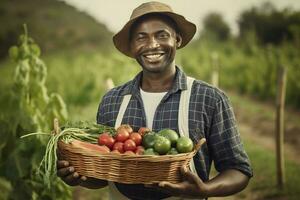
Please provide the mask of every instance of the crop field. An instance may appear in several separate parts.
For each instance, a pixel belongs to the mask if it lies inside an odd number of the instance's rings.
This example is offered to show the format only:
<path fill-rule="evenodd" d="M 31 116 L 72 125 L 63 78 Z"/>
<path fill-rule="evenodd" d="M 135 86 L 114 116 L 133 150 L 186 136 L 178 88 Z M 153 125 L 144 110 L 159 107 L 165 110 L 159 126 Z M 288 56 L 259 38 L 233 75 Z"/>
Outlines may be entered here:
<path fill-rule="evenodd" d="M 113 86 L 119 86 L 134 78 L 141 68 L 135 60 L 121 54 L 108 43 L 112 33 L 106 30 L 105 26 L 95 23 L 90 17 L 85 15 L 77 18 L 79 25 L 73 29 L 58 29 L 61 31 L 51 32 L 55 27 L 51 17 L 60 17 L 67 24 L 69 18 L 63 18 L 62 11 L 50 10 L 59 7 L 73 17 L 83 15 L 62 3 L 47 1 L 49 5 L 45 7 L 32 0 L 28 7 L 35 6 L 41 10 L 41 17 L 44 11 L 49 28 L 38 29 L 39 25 L 32 23 L 42 23 L 31 18 L 30 11 L 23 13 L 22 17 L 29 17 L 28 30 L 17 32 L 17 28 L 7 29 L 12 39 L 0 31 L 0 60 L 0 192 L 0 200 L 38 199 L 79 200 L 108 199 L 108 188 L 96 190 L 67 186 L 55 174 L 53 158 L 47 146 L 47 167 L 49 180 L 43 180 L 41 174 L 37 175 L 38 169 L 46 170 L 39 165 L 46 150 L 48 135 L 53 129 L 53 118 L 58 116 L 60 123 L 84 121 L 95 123 L 99 104 L 104 94 Z M 211 31 L 195 39 L 186 47 L 177 51 L 176 64 L 189 75 L 212 84 L 213 73 L 218 73 L 218 87 L 227 94 L 233 106 L 242 140 L 250 158 L 254 174 L 247 188 L 240 193 L 229 197 L 210 199 L 243 200 L 298 200 L 300 196 L 300 147 L 300 44 L 299 11 L 272 11 L 274 15 L 261 14 L 253 9 L 244 12 L 241 18 L 247 22 L 248 17 L 260 26 L 260 20 L 270 23 L 259 28 L 237 36 L 229 36 L 225 39 L 212 37 Z M 285 182 L 282 188 L 277 186 L 276 155 L 275 141 L 276 101 L 278 90 L 277 80 L 279 68 L 286 68 L 286 79 L 284 143 L 284 164 Z M 262 29 L 270 25 L 279 24 L 287 31 L 286 35 L 275 41 L 273 31 Z M 167 148 L 155 147 L 162 154 L 169 153 L 171 146 L 170 142 Z M 5 4 L 0 4 L 0 8 L 13 9 L 7 0 Z M 35 132 L 39 136 L 20 138 L 24 135 Z M 43 184 L 51 179 L 52 187 L 48 188 Z M 16 26 L 21 23 L 17 16 L 12 24 Z M 217 173 L 212 167 L 211 178 Z M 104 38 L 97 38 L 99 30 Z M 5 14 L 14 13 L 10 10 L 6 10 Z M 76 136 L 81 136 L 81 132 L 77 130 Z M 282 15 L 285 22 L 280 24 Z M 86 26 L 92 29 L 77 28 Z M 3 43 L 7 40 L 14 43 Z M 241 23 L 240 29 L 245 31 Z M 84 37 L 89 39 L 84 43 Z M 23 34 L 19 40 L 15 39 Z M 289 27 L 283 26 L 290 23 Z M 23 7 L 17 8 L 22 11 Z M 95 47 L 94 43 L 100 45 Z"/>
<path fill-rule="evenodd" d="M 46 85 L 49 92 L 56 92 L 60 94 L 66 103 L 70 121 L 83 120 L 95 121 L 97 109 L 102 96 L 106 90 L 106 79 L 111 78 L 115 85 L 119 85 L 133 78 L 140 69 L 133 59 L 129 59 L 119 54 L 112 54 L 109 58 L 95 51 L 89 52 L 69 52 L 61 54 L 54 54 L 42 56 L 42 58 L 46 64 L 48 69 Z M 273 151 L 268 148 L 263 146 L 251 137 L 247 137 L 250 133 L 241 132 L 248 153 L 252 162 L 254 170 L 254 176 L 248 189 L 240 194 L 229 198 L 236 199 L 275 199 L 286 199 L 284 198 L 295 199 L 299 194 L 299 185 L 300 176 L 296 169 L 299 167 L 299 163 L 295 159 L 289 160 L 289 153 L 286 157 L 286 161 L 287 184 L 284 190 L 276 190 L 275 156 Z M 232 100 L 234 108 L 237 110 L 238 118 L 244 123 L 240 126 L 253 126 L 258 130 L 265 130 L 263 123 L 255 125 L 256 120 L 248 120 L 248 119 L 261 117 L 270 124 L 274 118 L 274 113 L 272 109 L 268 109 L 262 113 L 261 110 L 265 107 L 271 107 L 270 102 L 270 97 L 266 103 L 256 103 L 260 98 L 256 96 L 254 101 L 243 96 L 249 91 L 243 91 L 242 96 L 238 88 L 234 87 L 233 80 L 229 83 L 225 81 L 231 79 L 225 76 L 234 67 L 228 68 L 225 64 L 221 66 L 220 79 L 220 85 L 225 92 L 228 91 L 229 96 Z M 198 52 L 201 62 L 189 61 L 186 57 L 191 56 L 192 50 L 188 49 L 179 53 L 179 65 L 188 66 L 183 68 L 187 73 L 195 76 L 200 79 L 210 82 L 209 65 L 209 51 L 204 51 L 202 46 Z M 12 86 L 13 75 L 15 64 L 11 61 L 7 60 L 1 63 L 1 73 L 3 77 L 1 81 L 1 91 L 9 91 Z M 80 197 L 90 195 L 92 200 L 95 195 L 93 191 L 76 188 L 73 193 Z M 246 72 L 236 67 L 235 73 L 244 76 Z M 107 196 L 107 191 L 104 188 L 95 194 Z M 260 81 L 265 82 L 257 75 L 254 84 Z M 296 120 L 290 125 L 291 126 L 297 126 Z M 299 117 L 299 115 L 294 114 L 291 118 Z M 1 99 L 2 107 L 5 100 Z M 231 93 L 232 89 L 238 92 Z M 204 52 L 202 56 L 201 48 Z M 1 97 L 5 97 L 2 92 Z M 272 134 L 267 136 L 271 138 Z M 291 109 L 295 110 L 292 105 Z M 269 102 L 269 106 L 265 105 Z M 241 80 L 250 81 L 245 79 Z"/>

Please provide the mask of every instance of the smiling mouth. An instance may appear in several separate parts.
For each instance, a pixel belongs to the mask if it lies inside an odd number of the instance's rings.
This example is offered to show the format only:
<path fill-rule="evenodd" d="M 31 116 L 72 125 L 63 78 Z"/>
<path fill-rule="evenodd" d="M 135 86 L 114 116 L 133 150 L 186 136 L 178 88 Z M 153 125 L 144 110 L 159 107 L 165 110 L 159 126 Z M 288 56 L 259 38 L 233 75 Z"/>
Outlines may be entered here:
<path fill-rule="evenodd" d="M 144 54 L 143 57 L 146 58 L 147 61 L 151 62 L 155 62 L 160 61 L 164 54 L 165 53 L 153 53 L 149 54 Z"/>

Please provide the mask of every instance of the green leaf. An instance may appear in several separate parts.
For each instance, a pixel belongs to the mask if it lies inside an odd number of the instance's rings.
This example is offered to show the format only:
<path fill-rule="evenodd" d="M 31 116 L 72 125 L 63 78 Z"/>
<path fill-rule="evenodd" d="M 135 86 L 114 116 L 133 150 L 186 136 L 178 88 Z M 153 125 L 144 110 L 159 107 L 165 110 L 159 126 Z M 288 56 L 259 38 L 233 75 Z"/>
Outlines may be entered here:
<path fill-rule="evenodd" d="M 9 55 L 12 60 L 17 61 L 18 60 L 19 52 L 17 47 L 16 46 L 12 46 L 9 50 Z"/>
<path fill-rule="evenodd" d="M 41 52 L 39 46 L 35 44 L 31 44 L 29 47 L 30 50 L 32 54 L 36 56 L 40 56 Z"/>
<path fill-rule="evenodd" d="M 12 189 L 11 183 L 6 179 L 1 177 L 0 178 L 0 199 L 8 199 L 8 197 Z"/>

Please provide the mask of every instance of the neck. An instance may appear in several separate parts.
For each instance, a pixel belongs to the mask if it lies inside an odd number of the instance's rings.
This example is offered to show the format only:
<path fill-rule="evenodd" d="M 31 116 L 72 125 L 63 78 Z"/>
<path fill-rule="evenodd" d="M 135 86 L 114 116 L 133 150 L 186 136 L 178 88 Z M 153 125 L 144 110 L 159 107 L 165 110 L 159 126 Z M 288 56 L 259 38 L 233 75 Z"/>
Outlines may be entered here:
<path fill-rule="evenodd" d="M 143 72 L 141 87 L 144 91 L 149 92 L 165 92 L 169 91 L 172 87 L 173 81 L 176 73 L 176 69 L 175 65 L 174 65 L 167 70 L 161 73 L 151 73 L 144 71 Z"/>

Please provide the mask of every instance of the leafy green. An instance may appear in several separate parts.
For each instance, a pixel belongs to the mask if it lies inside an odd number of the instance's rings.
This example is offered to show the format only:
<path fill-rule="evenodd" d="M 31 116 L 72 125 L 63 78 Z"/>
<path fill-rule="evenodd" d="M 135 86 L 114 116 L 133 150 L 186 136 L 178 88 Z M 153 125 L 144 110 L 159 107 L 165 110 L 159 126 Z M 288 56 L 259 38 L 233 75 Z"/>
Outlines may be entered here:
<path fill-rule="evenodd" d="M 59 95 L 54 93 L 49 94 L 45 85 L 47 77 L 47 67 L 40 57 L 40 49 L 33 39 L 28 36 L 27 28 L 24 24 L 24 33 L 19 38 L 19 45 L 11 47 L 10 52 L 11 59 L 15 62 L 16 65 L 13 76 L 13 85 L 9 86 L 10 90 L 5 93 L 6 97 L 0 99 L 1 112 L 0 119 L 0 135 L 1 139 L 0 146 L 0 175 L 3 185 L 4 195 L 9 199 L 69 199 L 71 194 L 70 190 L 66 186 L 65 184 L 55 177 L 51 180 L 55 184 L 53 188 L 49 189 L 44 186 L 43 181 L 36 173 L 47 142 L 46 138 L 41 136 L 28 138 L 20 140 L 21 136 L 30 132 L 38 132 L 51 130 L 53 118 L 58 118 L 62 122 L 67 120 L 68 114 L 65 103 Z"/>

